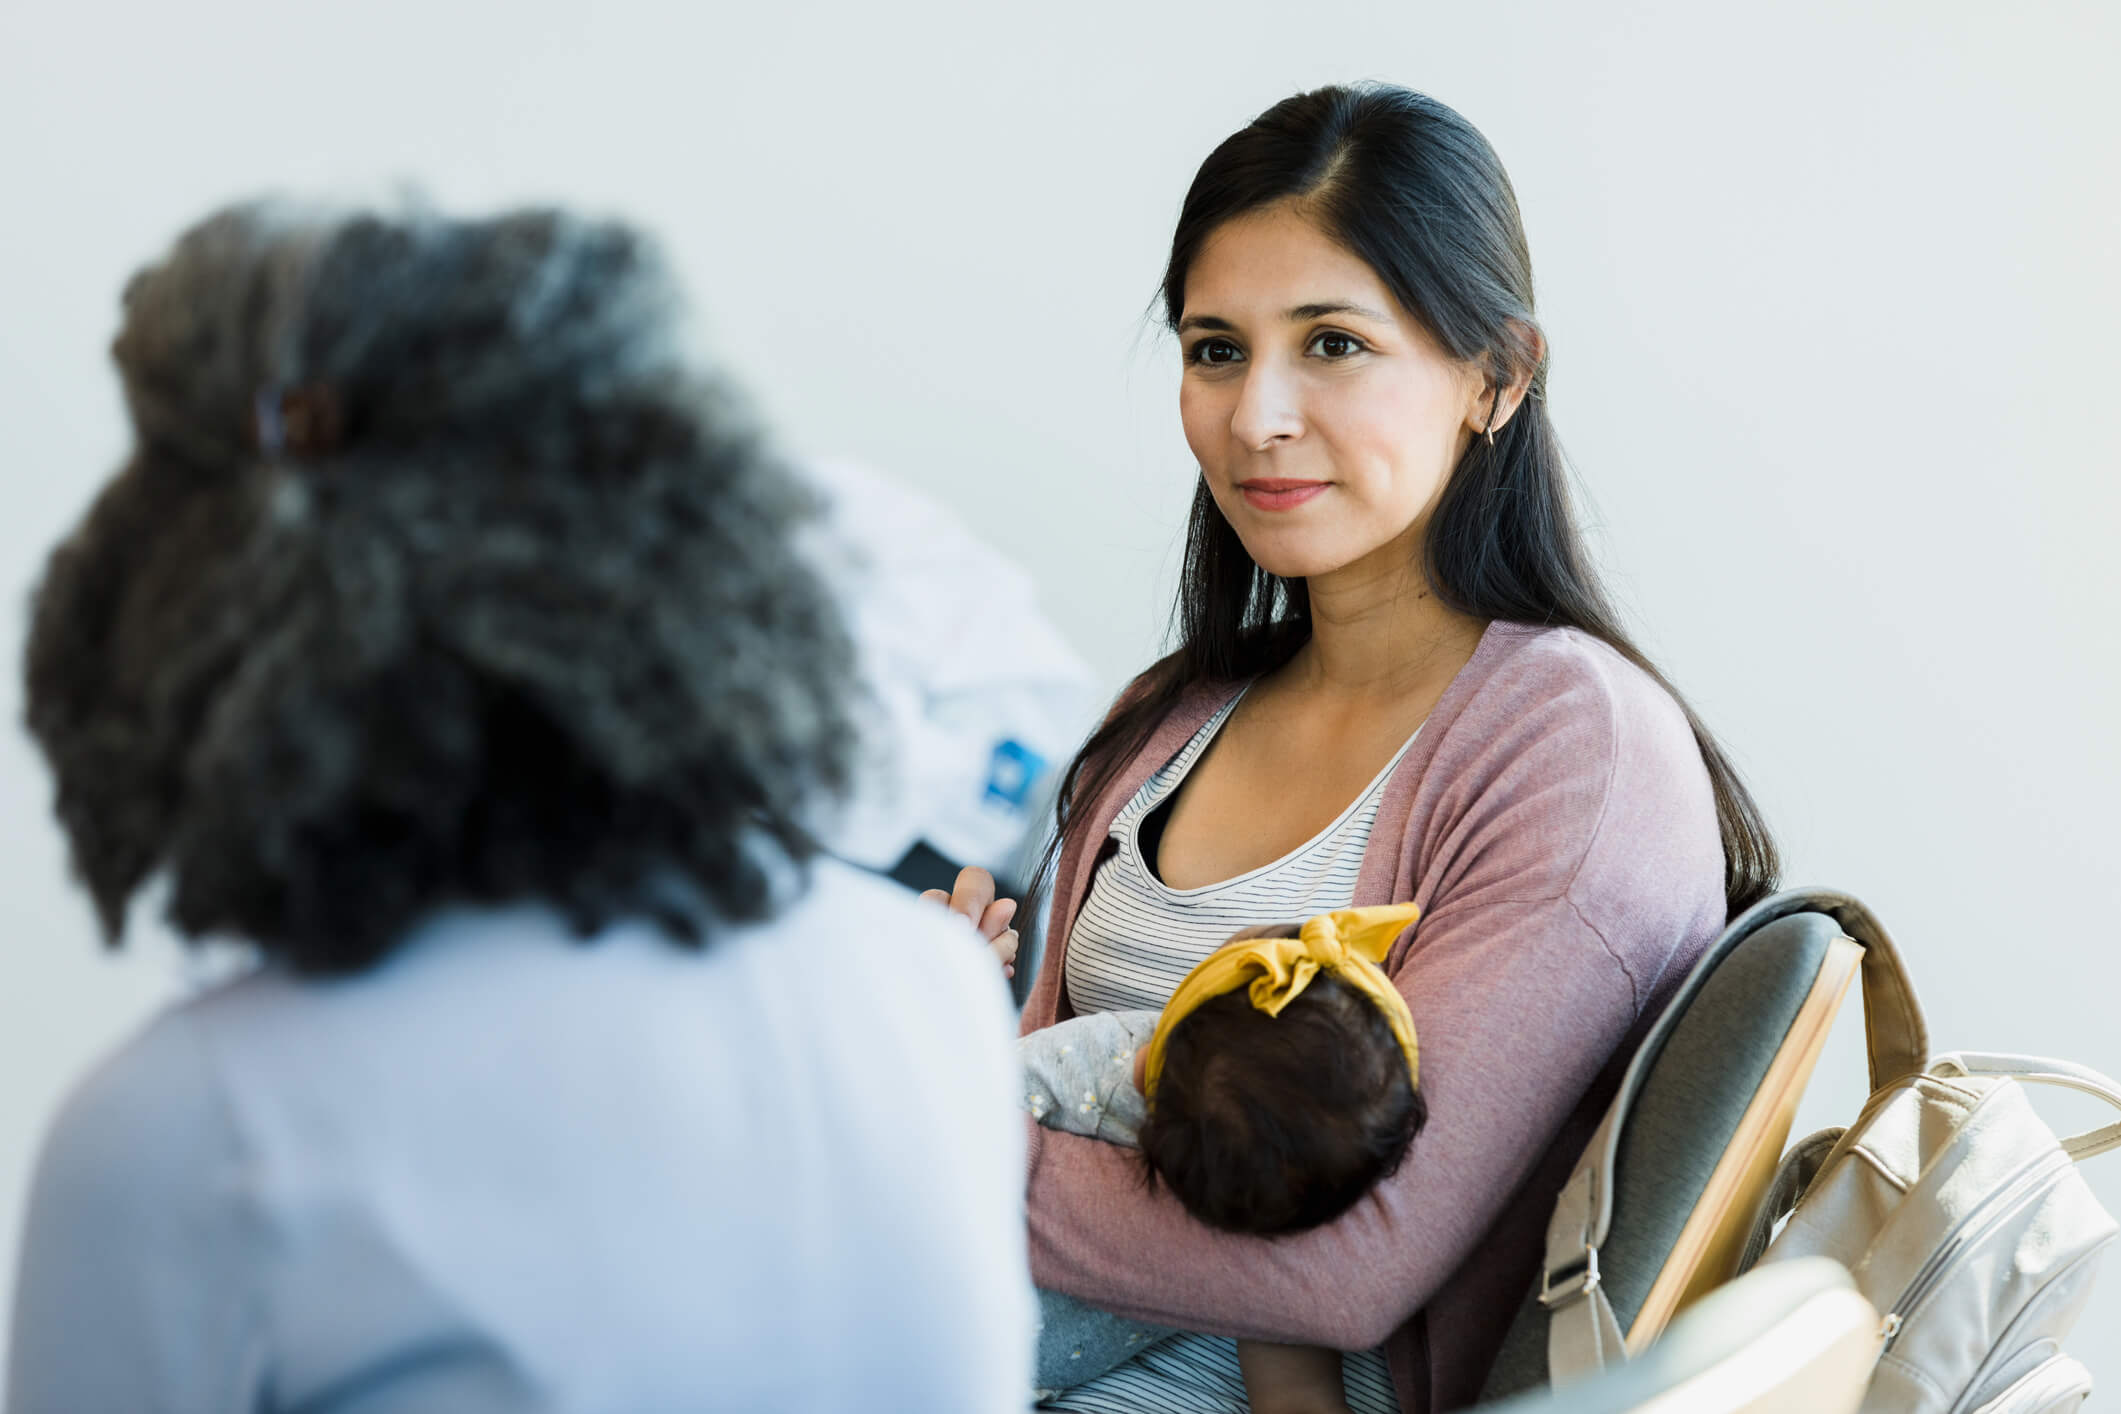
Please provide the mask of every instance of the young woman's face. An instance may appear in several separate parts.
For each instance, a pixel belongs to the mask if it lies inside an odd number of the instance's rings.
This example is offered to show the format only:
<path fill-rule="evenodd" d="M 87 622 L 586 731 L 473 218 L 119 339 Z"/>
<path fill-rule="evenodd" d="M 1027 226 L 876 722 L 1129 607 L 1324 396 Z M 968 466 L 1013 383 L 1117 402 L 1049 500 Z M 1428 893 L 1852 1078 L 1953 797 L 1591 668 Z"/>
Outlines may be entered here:
<path fill-rule="evenodd" d="M 1368 265 L 1334 242 L 1286 202 L 1231 220 L 1210 236 L 1187 274 L 1178 333 L 1184 360 L 1180 402 L 1185 435 L 1211 494 L 1257 564 L 1280 576 L 1314 578 L 1370 561 L 1410 566 L 1434 501 L 1477 427 L 1488 399 L 1477 371 L 1448 357 L 1399 304 Z"/>

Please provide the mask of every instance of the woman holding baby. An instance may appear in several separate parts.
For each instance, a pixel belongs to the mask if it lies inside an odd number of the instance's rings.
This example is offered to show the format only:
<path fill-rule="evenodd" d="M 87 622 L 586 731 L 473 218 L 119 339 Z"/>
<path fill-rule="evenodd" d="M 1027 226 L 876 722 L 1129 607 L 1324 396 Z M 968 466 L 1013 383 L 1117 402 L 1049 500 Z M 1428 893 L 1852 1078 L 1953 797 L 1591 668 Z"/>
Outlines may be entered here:
<path fill-rule="evenodd" d="M 1534 314 L 1530 258 L 1509 181 L 1489 144 L 1457 113 L 1419 94 L 1385 86 L 1323 89 L 1280 102 L 1211 153 L 1186 195 L 1163 284 L 1164 313 L 1182 348 L 1181 419 L 1200 469 L 1179 596 L 1180 646 L 1131 683 L 1065 774 L 1052 857 L 1049 940 L 1021 1022 L 1027 1036 L 1073 1016 L 1156 1008 L 1235 930 L 1345 909 L 1412 903 L 1419 913 L 1380 959 L 1413 1024 L 1426 1122 L 1395 1168 L 1331 1221 L 1270 1238 L 1203 1223 L 1125 1147 L 1030 1122 L 1029 1224 L 1034 1279 L 1089 1306 L 1178 1331 L 1045 1406 L 1082 1410 L 1244 1408 L 1238 1358 L 1295 1345 L 1344 1352 L 1345 1402 L 1359 1411 L 1440 1411 L 1473 1403 L 1535 1268 L 1550 1205 L 1643 1031 L 1727 916 L 1772 888 L 1776 852 L 1749 794 L 1708 732 L 1622 631 L 1579 537 L 1544 393 L 1549 351 Z M 969 871 L 950 902 L 1010 953 L 1012 905 Z"/>

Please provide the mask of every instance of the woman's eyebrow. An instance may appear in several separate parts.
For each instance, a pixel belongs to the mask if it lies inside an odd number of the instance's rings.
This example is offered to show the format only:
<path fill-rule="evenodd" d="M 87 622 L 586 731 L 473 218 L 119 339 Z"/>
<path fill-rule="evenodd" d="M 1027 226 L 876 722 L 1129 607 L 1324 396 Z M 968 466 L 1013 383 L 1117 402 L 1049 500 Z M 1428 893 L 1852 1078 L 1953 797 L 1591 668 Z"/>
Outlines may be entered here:
<path fill-rule="evenodd" d="M 1350 313 L 1383 323 L 1391 323 L 1390 316 L 1373 308 L 1345 301 L 1302 304 L 1286 311 L 1285 318 L 1295 323 L 1336 314 Z"/>
<path fill-rule="evenodd" d="M 1209 315 L 1188 315 L 1180 322 L 1177 332 L 1183 333 L 1196 329 L 1200 329 L 1221 332 L 1234 332 L 1235 326 L 1228 321 L 1218 317 Z"/>
<path fill-rule="evenodd" d="M 1336 314 L 1354 314 L 1382 323 L 1391 323 L 1391 316 L 1377 309 L 1346 301 L 1310 302 L 1285 311 L 1285 321 L 1300 322 Z M 1186 316 L 1179 325 L 1177 332 L 1183 333 L 1198 329 L 1219 332 L 1235 332 L 1234 324 L 1218 316 L 1199 314 Z"/>

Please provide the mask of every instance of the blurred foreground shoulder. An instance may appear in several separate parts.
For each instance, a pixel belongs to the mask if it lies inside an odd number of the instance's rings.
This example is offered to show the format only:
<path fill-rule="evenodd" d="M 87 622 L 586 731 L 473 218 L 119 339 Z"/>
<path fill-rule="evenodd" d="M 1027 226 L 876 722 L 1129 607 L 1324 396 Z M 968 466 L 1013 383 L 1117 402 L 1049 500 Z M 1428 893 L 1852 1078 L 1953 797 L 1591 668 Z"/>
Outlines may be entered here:
<path fill-rule="evenodd" d="M 880 947 L 903 963 L 908 949 L 952 988 L 967 987 L 1008 1009 L 1007 985 L 984 941 L 965 918 L 921 898 L 896 883 L 832 858 L 820 858 L 810 865 L 810 887 L 775 926 L 821 939 L 827 951 L 868 954 Z"/>
<path fill-rule="evenodd" d="M 253 1209 L 240 1144 L 192 1007 L 166 1011 L 93 1070 L 66 1098 L 43 1141 L 32 1180 L 17 1280 L 6 1407 L 14 1410 L 248 1408 L 256 1391 L 239 1386 L 259 1372 L 239 1352 L 260 1348 L 265 1312 L 256 1277 L 262 1227 Z"/>

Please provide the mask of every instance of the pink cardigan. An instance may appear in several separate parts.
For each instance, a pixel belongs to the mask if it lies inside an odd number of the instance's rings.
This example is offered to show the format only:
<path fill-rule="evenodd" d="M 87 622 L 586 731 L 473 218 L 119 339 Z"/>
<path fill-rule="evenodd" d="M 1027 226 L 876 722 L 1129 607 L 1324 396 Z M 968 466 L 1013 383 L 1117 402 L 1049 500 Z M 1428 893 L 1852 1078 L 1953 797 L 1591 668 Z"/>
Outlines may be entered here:
<path fill-rule="evenodd" d="M 1025 1121 L 1030 1148 L 1029 1233 L 1036 1282 L 1127 1316 L 1204 1332 L 1354 1350 L 1385 1344 L 1403 1414 L 1439 1414 L 1474 1402 L 1510 1321 L 1534 1280 L 1550 1205 L 1602 1112 L 1639 1037 L 1725 919 L 1722 853 L 1708 776 L 1682 712 L 1653 681 L 1600 642 L 1578 632 L 1494 622 L 1386 785 L 1356 886 L 1355 905 L 1416 901 L 1424 915 L 1385 960 L 1415 1019 L 1430 1117 L 1400 1171 L 1336 1222 L 1275 1241 L 1218 1233 L 1191 1220 L 1164 1191 L 1146 1192 L 1130 1153 Z M 1193 691 L 1097 802 L 1057 864 L 1050 944 L 1021 1021 L 1026 1033 L 1072 1015 L 1062 982 L 1067 939 L 1114 817 L 1236 689 L 1223 683 Z"/>

